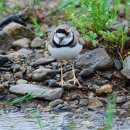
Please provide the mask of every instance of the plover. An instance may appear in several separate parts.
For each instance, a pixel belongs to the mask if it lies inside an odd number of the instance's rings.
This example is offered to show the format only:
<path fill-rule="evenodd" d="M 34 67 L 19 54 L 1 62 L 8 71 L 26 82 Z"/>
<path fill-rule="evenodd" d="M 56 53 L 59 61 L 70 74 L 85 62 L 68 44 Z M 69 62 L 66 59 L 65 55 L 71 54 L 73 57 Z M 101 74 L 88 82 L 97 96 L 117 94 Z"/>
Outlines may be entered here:
<path fill-rule="evenodd" d="M 76 30 L 68 25 L 64 24 L 59 26 L 51 32 L 49 36 L 48 49 L 52 56 L 58 60 L 61 66 L 61 82 L 62 86 L 64 84 L 63 75 L 63 71 L 61 61 L 63 60 L 70 61 L 70 60 L 74 61 L 74 59 L 78 56 L 81 51 L 83 47 L 84 42 L 82 38 L 80 36 L 77 30 Z M 72 68 L 74 84 L 77 82 L 79 85 L 79 83 L 76 77 L 74 67 L 74 63 L 73 61 Z"/>

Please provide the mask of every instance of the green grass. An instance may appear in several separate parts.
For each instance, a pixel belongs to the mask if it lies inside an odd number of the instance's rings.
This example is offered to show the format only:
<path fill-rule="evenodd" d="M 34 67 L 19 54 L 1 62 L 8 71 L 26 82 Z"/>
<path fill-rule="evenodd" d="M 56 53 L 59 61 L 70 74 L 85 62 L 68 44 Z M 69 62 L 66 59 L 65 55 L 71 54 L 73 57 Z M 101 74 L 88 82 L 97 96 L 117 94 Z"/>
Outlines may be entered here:
<path fill-rule="evenodd" d="M 38 124 L 39 124 L 40 129 L 43 130 L 43 126 L 39 117 L 34 109 L 32 107 L 32 111 L 35 116 L 36 119 Z"/>
<path fill-rule="evenodd" d="M 116 105 L 116 95 L 115 94 L 113 95 L 109 95 L 108 97 L 108 101 L 106 111 L 106 119 L 105 130 L 110 130 L 112 125 L 112 121 L 114 116 Z"/>
<path fill-rule="evenodd" d="M 36 35 L 39 36 L 45 36 L 46 35 L 42 28 L 41 27 L 38 23 L 36 19 L 33 17 L 31 17 L 33 23 L 35 27 L 35 31 L 34 29 Z"/>

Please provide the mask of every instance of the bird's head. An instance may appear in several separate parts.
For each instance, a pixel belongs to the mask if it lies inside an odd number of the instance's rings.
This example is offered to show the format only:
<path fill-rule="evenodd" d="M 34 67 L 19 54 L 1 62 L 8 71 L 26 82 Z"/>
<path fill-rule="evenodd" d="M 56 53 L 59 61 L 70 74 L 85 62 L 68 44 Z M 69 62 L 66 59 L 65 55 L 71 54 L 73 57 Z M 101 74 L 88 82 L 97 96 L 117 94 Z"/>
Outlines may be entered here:
<path fill-rule="evenodd" d="M 66 46 L 72 42 L 74 38 L 74 34 L 72 30 L 70 29 L 66 30 L 68 29 L 59 28 L 61 29 L 57 29 L 54 34 L 53 40 L 56 45 L 60 47 Z"/>

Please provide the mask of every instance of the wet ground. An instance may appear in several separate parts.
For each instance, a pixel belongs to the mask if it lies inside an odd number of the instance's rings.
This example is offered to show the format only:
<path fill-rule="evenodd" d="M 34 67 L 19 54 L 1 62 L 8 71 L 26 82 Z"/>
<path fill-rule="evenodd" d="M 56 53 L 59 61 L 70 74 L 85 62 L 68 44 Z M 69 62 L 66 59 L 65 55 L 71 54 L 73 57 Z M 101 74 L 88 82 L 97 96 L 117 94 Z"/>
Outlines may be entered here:
<path fill-rule="evenodd" d="M 67 112 L 69 111 L 59 111 L 55 109 L 50 112 L 40 112 L 38 109 L 36 113 L 39 118 L 43 128 L 43 130 L 106 130 L 105 128 L 106 114 L 104 110 L 102 109 L 93 110 L 89 110 L 85 108 L 81 108 L 74 110 Z M 1 115 L 0 122 L 0 130 L 25 130 L 23 129 L 30 130 L 41 130 L 41 129 L 36 118 L 36 116 L 33 111 L 32 108 L 27 108 L 23 111 L 24 110 L 12 109 L 12 107 L 10 108 L 4 108 L 4 109 L 0 111 L 0 117 Z M 130 128 L 130 111 L 123 109 L 116 109 L 117 112 L 116 113 L 113 117 L 113 122 L 112 129 L 110 130 L 129 130 Z"/>

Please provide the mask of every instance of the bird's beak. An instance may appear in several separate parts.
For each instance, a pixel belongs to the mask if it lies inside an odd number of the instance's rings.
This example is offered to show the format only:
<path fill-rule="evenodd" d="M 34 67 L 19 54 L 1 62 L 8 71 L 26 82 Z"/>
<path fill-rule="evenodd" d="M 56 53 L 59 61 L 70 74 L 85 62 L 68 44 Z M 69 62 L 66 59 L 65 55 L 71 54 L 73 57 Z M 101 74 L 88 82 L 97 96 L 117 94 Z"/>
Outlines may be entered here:
<path fill-rule="evenodd" d="M 61 37 L 59 39 L 59 45 L 63 40 L 65 38 Z"/>

